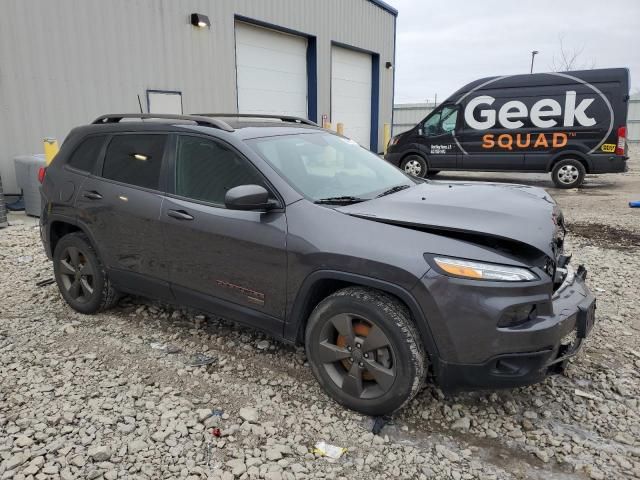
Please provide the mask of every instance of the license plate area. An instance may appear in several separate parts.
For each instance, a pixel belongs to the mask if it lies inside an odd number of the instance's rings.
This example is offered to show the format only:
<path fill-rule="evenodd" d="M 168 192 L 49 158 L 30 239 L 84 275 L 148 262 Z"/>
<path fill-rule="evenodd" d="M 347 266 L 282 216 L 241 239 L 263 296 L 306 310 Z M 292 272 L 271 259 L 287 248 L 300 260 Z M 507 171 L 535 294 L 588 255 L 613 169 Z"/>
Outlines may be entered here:
<path fill-rule="evenodd" d="M 577 324 L 577 337 L 583 339 L 587 337 L 593 327 L 595 320 L 596 301 L 592 298 L 588 303 L 579 305 L 578 307 Z"/>

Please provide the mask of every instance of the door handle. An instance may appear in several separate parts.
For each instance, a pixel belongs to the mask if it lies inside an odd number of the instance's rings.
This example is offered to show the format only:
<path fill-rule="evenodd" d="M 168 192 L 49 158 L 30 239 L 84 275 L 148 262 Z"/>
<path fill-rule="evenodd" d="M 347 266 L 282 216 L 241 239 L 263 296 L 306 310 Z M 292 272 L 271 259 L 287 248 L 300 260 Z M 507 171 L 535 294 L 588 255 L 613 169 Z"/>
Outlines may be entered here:
<path fill-rule="evenodd" d="M 171 217 L 181 220 L 192 220 L 195 218 L 184 210 L 168 210 L 167 214 Z"/>
<path fill-rule="evenodd" d="M 99 200 L 103 198 L 102 195 L 95 191 L 84 191 L 83 196 L 88 199 L 95 200 Z"/>

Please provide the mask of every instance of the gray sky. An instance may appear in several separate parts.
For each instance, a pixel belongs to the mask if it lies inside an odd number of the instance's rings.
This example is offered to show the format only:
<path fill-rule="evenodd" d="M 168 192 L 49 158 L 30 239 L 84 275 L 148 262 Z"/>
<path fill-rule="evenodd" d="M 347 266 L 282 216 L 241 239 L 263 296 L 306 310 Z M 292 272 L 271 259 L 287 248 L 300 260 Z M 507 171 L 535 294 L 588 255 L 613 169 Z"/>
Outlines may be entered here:
<path fill-rule="evenodd" d="M 628 67 L 631 73 L 631 92 L 640 92 L 640 0 L 554 0 L 519 1 L 499 0 L 386 0 L 398 10 L 395 103 L 433 101 L 436 92 L 439 102 L 468 82 L 488 76 L 529 72 L 532 49 L 541 52 L 535 57 L 534 72 L 553 71 L 554 54 L 559 59 L 561 36 L 567 52 L 582 50 L 576 63 L 583 68 Z"/>

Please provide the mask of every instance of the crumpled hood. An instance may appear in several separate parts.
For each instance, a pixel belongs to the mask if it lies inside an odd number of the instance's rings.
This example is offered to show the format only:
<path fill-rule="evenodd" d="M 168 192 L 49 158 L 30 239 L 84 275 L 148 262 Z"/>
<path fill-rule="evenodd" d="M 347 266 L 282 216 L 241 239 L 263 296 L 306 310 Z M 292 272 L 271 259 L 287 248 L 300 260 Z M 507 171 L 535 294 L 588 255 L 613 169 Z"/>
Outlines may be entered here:
<path fill-rule="evenodd" d="M 484 234 L 499 238 L 515 240 L 534 247 L 555 259 L 554 241 L 558 234 L 558 224 L 562 225 L 562 216 L 557 204 L 543 189 L 521 185 L 474 182 L 444 182 L 432 181 L 376 199 L 337 208 L 342 213 L 391 224 L 421 227 L 437 230 Z"/>

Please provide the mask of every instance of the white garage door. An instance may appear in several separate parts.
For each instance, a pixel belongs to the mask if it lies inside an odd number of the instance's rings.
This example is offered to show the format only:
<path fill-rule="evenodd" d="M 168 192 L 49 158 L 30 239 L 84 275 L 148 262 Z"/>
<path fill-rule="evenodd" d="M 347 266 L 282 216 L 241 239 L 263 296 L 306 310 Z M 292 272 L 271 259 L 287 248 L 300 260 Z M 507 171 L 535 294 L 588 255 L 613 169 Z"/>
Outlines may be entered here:
<path fill-rule="evenodd" d="M 236 23 L 236 57 L 237 79 L 238 109 L 240 113 L 285 114 L 307 118 L 307 38 L 285 34 L 271 30 L 242 23 Z"/>
<path fill-rule="evenodd" d="M 370 148 L 372 76 L 372 57 L 368 54 L 334 46 L 332 50 L 331 114 L 331 119 L 334 129 L 337 123 L 344 123 L 344 134 L 366 148 Z"/>

